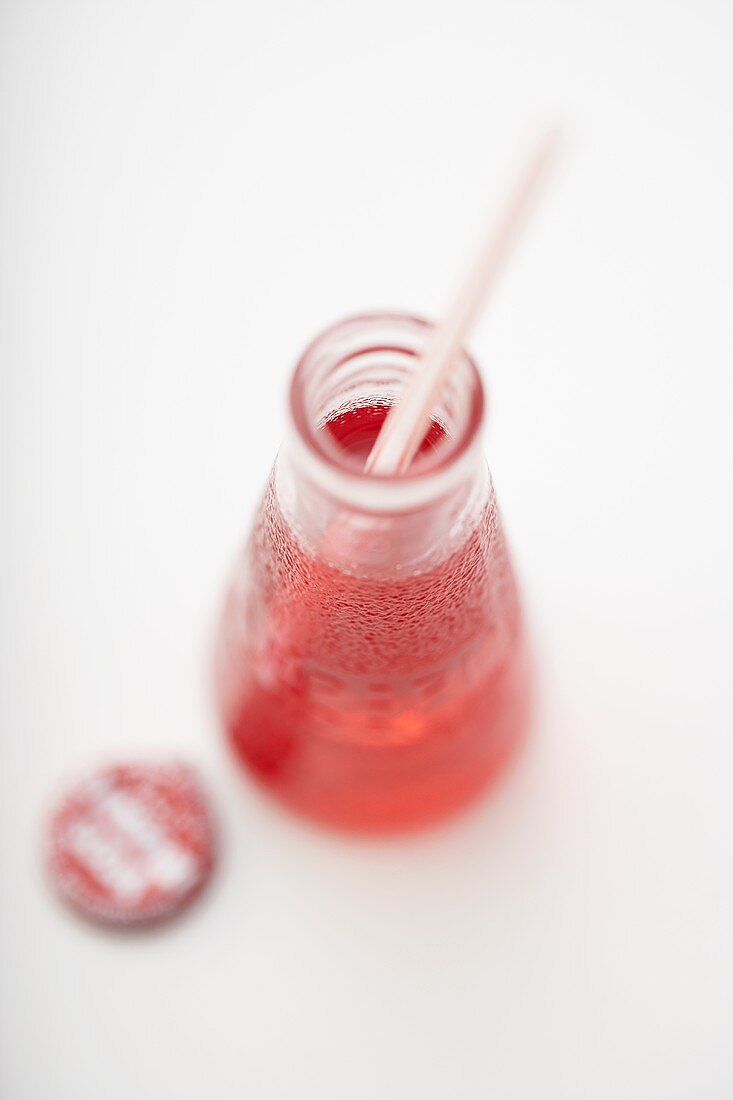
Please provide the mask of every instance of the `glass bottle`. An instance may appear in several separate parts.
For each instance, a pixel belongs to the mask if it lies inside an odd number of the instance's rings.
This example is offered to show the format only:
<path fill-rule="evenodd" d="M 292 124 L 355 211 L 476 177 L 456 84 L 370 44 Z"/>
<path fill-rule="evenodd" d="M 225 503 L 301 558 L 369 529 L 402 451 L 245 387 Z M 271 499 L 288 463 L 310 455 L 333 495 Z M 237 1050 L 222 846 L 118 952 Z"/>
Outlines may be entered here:
<path fill-rule="evenodd" d="M 417 366 L 430 326 L 417 318 L 395 313 L 353 317 L 325 331 L 305 350 L 290 385 L 290 431 L 272 470 L 249 540 L 237 564 L 220 623 L 217 663 L 219 696 L 225 729 L 235 754 L 267 789 L 290 808 L 333 826 L 368 832 L 392 831 L 428 824 L 462 807 L 486 786 L 510 754 L 525 727 L 528 705 L 528 672 L 519 603 L 487 465 L 479 448 L 484 400 L 479 373 L 466 353 L 456 365 L 421 449 L 407 475 L 365 476 L 361 467 L 385 416 Z"/>

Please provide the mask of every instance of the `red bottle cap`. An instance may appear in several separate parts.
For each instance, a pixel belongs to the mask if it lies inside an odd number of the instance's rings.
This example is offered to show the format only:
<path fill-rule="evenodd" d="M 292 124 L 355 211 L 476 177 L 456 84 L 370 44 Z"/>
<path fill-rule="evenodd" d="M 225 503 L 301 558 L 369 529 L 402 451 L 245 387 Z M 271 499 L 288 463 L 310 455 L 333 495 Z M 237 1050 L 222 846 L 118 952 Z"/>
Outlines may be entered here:
<path fill-rule="evenodd" d="M 200 892 L 210 874 L 215 854 L 211 818 L 193 772 L 184 764 L 141 765 L 123 764 L 101 768 L 67 793 L 56 809 L 50 821 L 48 867 L 53 882 L 61 897 L 80 914 L 108 925 L 131 926 L 165 920 L 182 910 Z"/>

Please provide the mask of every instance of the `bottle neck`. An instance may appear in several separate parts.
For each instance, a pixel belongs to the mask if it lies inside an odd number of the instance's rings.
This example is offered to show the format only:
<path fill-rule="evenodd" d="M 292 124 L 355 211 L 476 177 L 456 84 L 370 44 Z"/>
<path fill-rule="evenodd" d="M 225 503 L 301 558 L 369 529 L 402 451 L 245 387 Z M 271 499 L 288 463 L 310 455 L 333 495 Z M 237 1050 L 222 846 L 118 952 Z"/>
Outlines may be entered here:
<path fill-rule="evenodd" d="M 288 525 L 309 554 L 347 572 L 387 575 L 402 571 L 426 570 L 443 561 L 462 546 L 476 527 L 493 497 L 493 490 L 487 465 L 480 454 L 470 456 L 473 461 L 464 463 L 459 477 L 430 485 L 436 492 L 428 493 L 428 485 L 421 486 L 420 494 L 404 499 L 401 507 L 398 495 L 360 493 L 360 488 L 341 479 L 321 478 L 308 463 L 302 463 L 302 453 L 292 440 L 286 441 L 277 458 L 273 476 L 277 504 Z"/>
<path fill-rule="evenodd" d="M 464 543 L 491 497 L 490 477 L 480 450 L 479 432 L 483 411 L 483 392 L 476 366 L 464 352 L 458 359 L 434 417 L 438 441 L 415 459 L 407 474 L 392 476 L 367 475 L 363 471 L 364 454 L 358 458 L 336 443 L 327 426 L 362 409 L 381 409 L 395 403 L 420 363 L 420 356 L 431 330 L 427 322 L 401 315 L 385 314 L 352 318 L 325 332 L 310 345 L 296 369 L 291 390 L 291 426 L 274 471 L 274 489 L 282 515 L 308 552 L 350 572 L 390 572 L 428 568 Z"/>

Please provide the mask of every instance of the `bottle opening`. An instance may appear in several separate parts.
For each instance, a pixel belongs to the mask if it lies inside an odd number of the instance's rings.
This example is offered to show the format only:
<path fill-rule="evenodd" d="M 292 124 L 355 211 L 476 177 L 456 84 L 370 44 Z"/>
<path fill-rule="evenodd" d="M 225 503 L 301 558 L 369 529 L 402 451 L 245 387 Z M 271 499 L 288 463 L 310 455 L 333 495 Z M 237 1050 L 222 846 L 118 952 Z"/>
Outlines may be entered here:
<path fill-rule="evenodd" d="M 356 470 L 363 470 L 367 459 L 383 427 L 390 409 L 390 404 L 372 404 L 350 407 L 327 420 L 321 431 L 327 437 L 326 442 L 328 446 L 336 446 L 339 451 L 339 458 L 353 462 Z M 419 462 L 425 456 L 436 452 L 443 446 L 449 445 L 447 433 L 441 424 L 433 418 L 427 429 L 414 461 Z"/>
<path fill-rule="evenodd" d="M 452 469 L 476 442 L 483 417 L 484 399 L 481 380 L 474 362 L 464 350 L 458 358 L 444 388 L 419 451 L 408 472 L 397 475 L 365 474 L 364 463 L 391 407 L 398 401 L 415 371 L 420 369 L 421 355 L 433 327 L 427 321 L 409 315 L 382 313 L 362 315 L 347 319 L 324 331 L 309 345 L 296 368 L 291 386 L 290 409 L 297 437 L 312 458 L 332 471 L 375 486 L 393 484 L 409 485 Z"/>

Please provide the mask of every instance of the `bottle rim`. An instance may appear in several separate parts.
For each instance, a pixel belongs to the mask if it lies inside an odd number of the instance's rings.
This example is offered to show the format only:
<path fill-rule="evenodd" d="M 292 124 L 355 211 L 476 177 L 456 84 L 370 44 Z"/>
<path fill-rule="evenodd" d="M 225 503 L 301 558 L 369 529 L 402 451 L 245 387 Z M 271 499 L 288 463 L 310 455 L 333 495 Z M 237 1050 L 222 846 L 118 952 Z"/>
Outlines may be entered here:
<path fill-rule="evenodd" d="M 398 474 L 373 474 L 359 469 L 335 448 L 313 422 L 306 405 L 306 393 L 309 379 L 319 360 L 332 347 L 334 352 L 330 370 L 336 370 L 357 353 L 338 356 L 339 339 L 364 328 L 364 352 L 399 351 L 417 354 L 414 347 L 374 346 L 374 330 L 380 325 L 404 326 L 405 334 L 410 329 L 423 334 L 435 326 L 430 321 L 415 315 L 393 311 L 375 311 L 348 316 L 324 329 L 309 343 L 296 364 L 290 385 L 289 410 L 296 461 L 305 465 L 312 478 L 334 494 L 368 510 L 392 510 L 434 499 L 462 480 L 474 466 L 485 407 L 484 387 L 475 361 L 464 349 L 461 354 L 468 371 L 471 389 L 468 413 L 456 436 L 449 436 L 444 446 L 414 462 L 408 471 Z"/>

